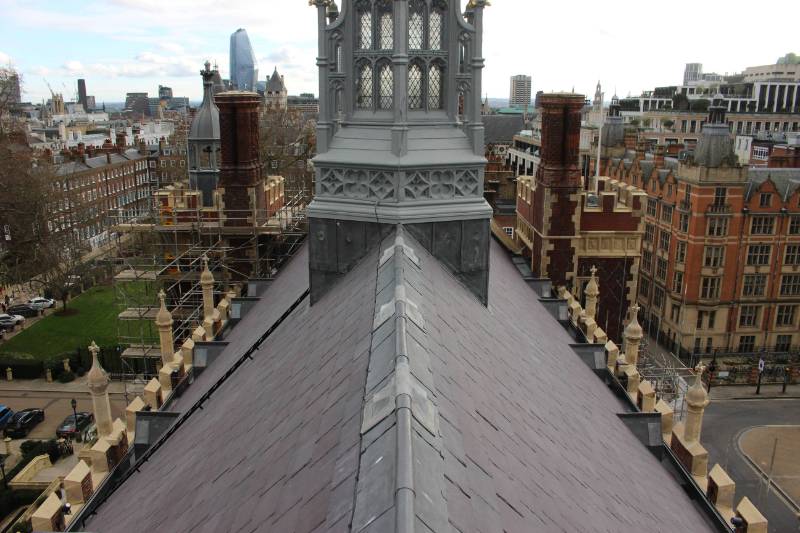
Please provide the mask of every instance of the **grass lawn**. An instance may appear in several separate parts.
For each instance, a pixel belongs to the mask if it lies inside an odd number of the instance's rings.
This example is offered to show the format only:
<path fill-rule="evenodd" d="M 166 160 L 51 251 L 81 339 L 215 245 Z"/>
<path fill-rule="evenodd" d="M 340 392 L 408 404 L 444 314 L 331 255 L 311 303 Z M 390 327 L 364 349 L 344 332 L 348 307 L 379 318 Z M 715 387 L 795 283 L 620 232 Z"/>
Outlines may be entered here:
<path fill-rule="evenodd" d="M 115 304 L 114 289 L 110 286 L 93 287 L 68 302 L 67 308 L 78 312 L 67 316 L 49 315 L 0 345 L 0 352 L 11 353 L 26 353 L 38 358 L 44 358 L 68 351 L 73 351 L 79 346 L 85 348 L 94 340 L 99 346 L 111 346 L 117 344 L 117 308 Z"/>

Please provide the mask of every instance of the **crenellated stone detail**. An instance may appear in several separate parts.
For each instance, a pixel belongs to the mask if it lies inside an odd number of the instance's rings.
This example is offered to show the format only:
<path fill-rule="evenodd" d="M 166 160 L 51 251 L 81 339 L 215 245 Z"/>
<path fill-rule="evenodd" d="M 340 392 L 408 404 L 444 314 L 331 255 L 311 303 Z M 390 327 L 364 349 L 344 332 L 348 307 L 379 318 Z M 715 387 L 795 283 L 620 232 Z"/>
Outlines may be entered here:
<path fill-rule="evenodd" d="M 320 197 L 329 196 L 360 200 L 387 201 L 398 202 L 424 200 L 443 200 L 459 198 L 481 198 L 483 193 L 481 172 L 477 168 L 447 169 L 425 169 L 402 171 L 331 168 L 325 168 L 320 170 L 320 176 L 317 191 Z M 394 183 L 400 183 L 399 190 Z"/>

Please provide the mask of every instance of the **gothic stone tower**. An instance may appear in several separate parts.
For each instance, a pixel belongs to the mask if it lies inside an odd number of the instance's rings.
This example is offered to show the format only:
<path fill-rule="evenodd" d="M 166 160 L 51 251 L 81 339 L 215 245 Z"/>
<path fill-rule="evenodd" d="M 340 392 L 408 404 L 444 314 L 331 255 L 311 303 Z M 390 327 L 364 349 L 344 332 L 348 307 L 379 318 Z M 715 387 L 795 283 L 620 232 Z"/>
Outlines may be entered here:
<path fill-rule="evenodd" d="M 202 191 L 204 207 L 212 205 L 212 196 L 219 180 L 220 148 L 220 134 L 219 111 L 214 102 L 213 89 L 213 78 L 217 73 L 216 69 L 212 70 L 210 63 L 206 61 L 205 69 L 200 72 L 203 79 L 203 101 L 192 122 L 188 138 L 188 161 L 190 188 Z"/>
<path fill-rule="evenodd" d="M 343 0 L 340 12 L 331 0 L 312 0 L 318 11 L 319 45 L 320 114 L 317 130 L 316 197 L 309 207 L 311 296 L 313 302 L 374 245 L 392 225 L 402 224 L 483 301 L 487 301 L 489 224 L 491 209 L 483 198 L 484 168 L 484 135 L 481 117 L 482 23 L 486 0 L 471 0 L 465 14 L 461 14 L 459 0 Z"/>
<path fill-rule="evenodd" d="M 581 114 L 584 99 L 582 95 L 571 94 L 545 94 L 540 97 L 541 108 L 542 148 L 541 161 L 536 173 L 533 197 L 535 217 L 534 224 L 534 244 L 532 252 L 532 270 L 536 276 L 550 278 L 555 286 L 567 284 L 567 274 L 574 271 L 573 259 L 574 253 L 572 238 L 576 235 L 578 211 L 578 194 L 581 188 L 581 178 L 579 162 L 579 149 Z"/>

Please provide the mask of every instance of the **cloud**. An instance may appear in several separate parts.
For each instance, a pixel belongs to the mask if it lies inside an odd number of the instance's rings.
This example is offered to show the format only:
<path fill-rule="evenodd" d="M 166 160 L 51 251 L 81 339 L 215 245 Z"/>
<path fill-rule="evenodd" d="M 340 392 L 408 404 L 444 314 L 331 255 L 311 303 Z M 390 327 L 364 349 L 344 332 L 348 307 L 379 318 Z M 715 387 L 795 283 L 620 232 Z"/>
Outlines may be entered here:
<path fill-rule="evenodd" d="M 0 51 L 0 66 L 9 66 L 13 64 L 13 63 L 12 59 L 10 55 Z"/>

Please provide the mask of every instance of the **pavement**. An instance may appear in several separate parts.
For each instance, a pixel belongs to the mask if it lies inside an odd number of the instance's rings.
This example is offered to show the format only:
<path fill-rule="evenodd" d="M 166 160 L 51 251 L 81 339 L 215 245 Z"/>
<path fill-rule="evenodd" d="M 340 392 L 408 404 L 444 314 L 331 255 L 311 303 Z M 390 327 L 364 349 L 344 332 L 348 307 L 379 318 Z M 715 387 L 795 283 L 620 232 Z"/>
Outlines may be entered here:
<path fill-rule="evenodd" d="M 742 434 L 739 441 L 740 449 L 750 461 L 753 466 L 759 470 L 763 476 L 767 476 L 776 485 L 775 490 L 782 490 L 784 497 L 792 501 L 796 510 L 800 511 L 800 467 L 800 463 L 797 459 L 797 455 L 800 450 L 800 425 L 794 426 L 763 426 L 750 429 Z"/>
<path fill-rule="evenodd" d="M 45 420 L 32 429 L 28 436 L 18 439 L 13 439 L 10 444 L 11 457 L 7 460 L 7 465 L 13 465 L 19 455 L 19 447 L 24 440 L 36 439 L 47 440 L 55 437 L 55 431 L 62 421 L 72 413 L 71 400 L 75 399 L 77 403 L 76 411 L 93 411 L 92 403 L 85 377 L 66 384 L 56 382 L 48 383 L 45 379 L 5 381 L 0 382 L 0 404 L 6 405 L 15 411 L 26 408 L 41 408 L 45 410 Z M 109 392 L 112 416 L 124 419 L 126 405 L 142 392 L 145 383 L 133 383 L 113 381 L 109 384 Z"/>
<path fill-rule="evenodd" d="M 712 401 L 717 400 L 734 400 L 787 399 L 800 399 L 800 384 L 787 385 L 786 392 L 783 392 L 781 384 L 774 384 L 764 385 L 763 383 L 760 389 L 760 394 L 756 394 L 756 386 L 752 385 L 738 385 L 712 386 L 709 396 Z"/>
<path fill-rule="evenodd" d="M 747 496 L 769 520 L 769 533 L 788 533 L 800 531 L 799 510 L 793 508 L 790 502 L 774 490 L 766 491 L 766 479 L 741 450 L 742 436 L 754 427 L 769 426 L 790 426 L 800 424 L 800 399 L 766 398 L 720 399 L 710 402 L 705 411 L 701 439 L 702 443 L 709 453 L 709 469 L 718 463 L 722 466 L 736 483 L 735 503 L 739 502 L 743 496 Z M 786 454 L 790 461 L 796 461 L 800 451 L 796 442 L 793 448 L 786 450 L 781 449 L 781 455 Z M 791 472 L 775 470 L 775 475 L 790 476 Z M 768 443 L 770 455 L 773 446 Z M 757 453 L 749 446 L 751 453 Z"/>

